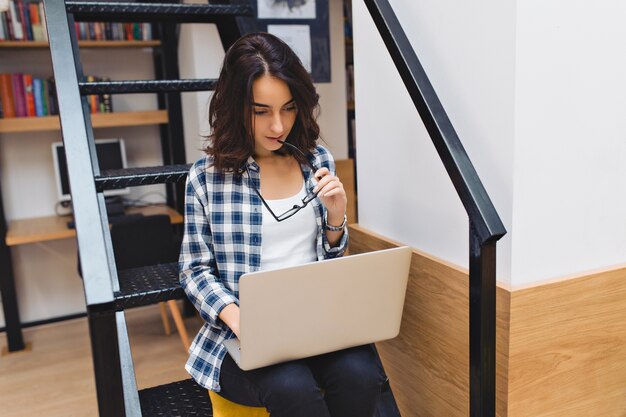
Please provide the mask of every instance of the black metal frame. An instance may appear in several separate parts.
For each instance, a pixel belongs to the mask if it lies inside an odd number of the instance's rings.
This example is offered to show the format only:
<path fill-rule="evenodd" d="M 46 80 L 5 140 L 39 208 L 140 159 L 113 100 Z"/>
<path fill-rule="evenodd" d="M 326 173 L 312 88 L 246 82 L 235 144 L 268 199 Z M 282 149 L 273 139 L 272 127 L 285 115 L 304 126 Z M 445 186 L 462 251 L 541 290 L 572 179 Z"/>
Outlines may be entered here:
<path fill-rule="evenodd" d="M 183 212 L 184 190 L 180 182 L 188 174 L 183 136 L 181 91 L 195 91 L 211 89 L 215 80 L 179 80 L 178 59 L 178 35 L 176 22 L 212 22 L 226 18 L 226 23 L 218 22 L 221 38 L 234 43 L 236 27 L 235 19 L 232 15 L 250 7 L 135 3 L 66 2 L 62 0 L 44 0 L 49 39 L 64 143 L 67 157 L 80 259 L 88 313 L 99 409 L 100 416 L 117 417 L 140 415 L 140 406 L 124 315 L 123 309 L 138 303 L 146 303 L 153 299 L 172 298 L 182 293 L 176 274 L 169 270 L 160 271 L 156 288 L 148 294 L 121 288 L 114 260 L 104 198 L 101 191 L 112 188 L 159 183 L 167 183 L 168 204 Z M 169 119 L 167 125 L 161 125 L 161 142 L 164 167 L 151 167 L 117 171 L 99 172 L 87 95 L 95 91 L 116 93 L 157 92 L 159 108 L 167 110 Z M 160 22 L 153 24 L 153 32 L 156 38 L 161 40 L 161 46 L 155 49 L 154 62 L 157 81 L 132 81 L 89 83 L 84 81 L 74 25 L 74 18 L 83 21 L 121 20 Z M 221 16 L 214 15 L 217 9 Z"/>
<path fill-rule="evenodd" d="M 495 359 L 496 343 L 495 339 L 496 315 L 496 242 L 507 233 L 466 152 L 422 66 L 391 6 L 387 0 L 364 0 L 381 36 L 437 150 L 469 217 L 470 229 L 470 271 L 469 276 L 470 320 L 470 417 L 495 417 Z"/>
<path fill-rule="evenodd" d="M 12 352 L 25 349 L 19 314 L 10 249 L 6 244 L 6 239 L 7 229 L 1 190 L 0 188 L 0 292 L 5 318 L 7 337 L 8 351 Z"/>

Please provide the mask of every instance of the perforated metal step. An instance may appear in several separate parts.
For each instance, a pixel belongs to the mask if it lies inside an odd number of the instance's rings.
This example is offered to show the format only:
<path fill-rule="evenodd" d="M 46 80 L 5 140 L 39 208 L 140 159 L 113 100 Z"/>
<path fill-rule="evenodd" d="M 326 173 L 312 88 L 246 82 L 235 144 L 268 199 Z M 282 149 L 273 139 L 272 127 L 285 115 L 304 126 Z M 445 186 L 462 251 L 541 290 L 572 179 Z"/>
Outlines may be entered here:
<path fill-rule="evenodd" d="M 191 164 L 181 164 L 179 165 L 172 165 L 111 170 L 102 171 L 100 175 L 95 177 L 96 187 L 98 192 L 111 189 L 120 189 L 132 186 L 139 186 L 184 181 L 191 167 Z"/>
<path fill-rule="evenodd" d="M 221 18 L 236 16 L 251 16 L 253 8 L 248 5 L 217 5 L 199 4 L 155 3 L 105 2 L 88 2 L 66 1 L 66 11 L 73 14 L 76 21 L 125 22 L 143 22 L 170 21 L 180 23 L 217 23 Z"/>
<path fill-rule="evenodd" d="M 213 79 L 188 79 L 184 80 L 137 80 L 115 81 L 79 82 L 80 95 L 103 94 L 115 94 L 148 93 L 179 92 L 205 91 L 214 90 L 217 80 Z"/>
<path fill-rule="evenodd" d="M 129 308 L 156 303 L 173 299 L 179 299 L 185 296 L 184 292 L 180 285 L 178 275 L 178 265 L 175 261 L 174 263 L 161 264 L 144 267 L 122 270 L 118 272 L 118 277 L 120 284 L 120 291 L 115 294 L 116 298 L 115 306 L 117 310 L 123 310 Z"/>
<path fill-rule="evenodd" d="M 146 389 L 139 391 L 139 395 L 143 417 L 209 417 L 213 416 L 211 404 L 207 390 L 196 384 L 193 380 L 189 379 Z"/>

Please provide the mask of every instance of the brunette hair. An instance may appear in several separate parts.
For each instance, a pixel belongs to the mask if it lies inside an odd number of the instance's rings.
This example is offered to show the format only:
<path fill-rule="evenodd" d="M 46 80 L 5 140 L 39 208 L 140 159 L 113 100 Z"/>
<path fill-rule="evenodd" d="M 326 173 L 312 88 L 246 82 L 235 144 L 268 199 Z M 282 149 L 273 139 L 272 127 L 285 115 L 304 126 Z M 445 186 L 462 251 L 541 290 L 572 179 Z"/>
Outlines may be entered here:
<path fill-rule="evenodd" d="M 286 140 L 307 155 L 312 151 L 319 136 L 319 127 L 316 121 L 319 111 L 319 96 L 316 91 L 311 78 L 296 55 L 287 44 L 275 36 L 267 33 L 252 33 L 239 38 L 227 51 L 213 97 L 209 107 L 209 119 L 212 129 L 205 152 L 214 158 L 213 164 L 219 172 L 232 171 L 236 174 L 249 157 L 253 154 L 255 147 L 252 118 L 253 112 L 252 86 L 255 80 L 264 75 L 268 75 L 284 81 L 289 87 L 297 108 L 296 120 Z M 294 151 L 293 156 L 301 163 L 306 163 L 303 156 Z M 277 153 L 286 153 L 283 147 Z"/>

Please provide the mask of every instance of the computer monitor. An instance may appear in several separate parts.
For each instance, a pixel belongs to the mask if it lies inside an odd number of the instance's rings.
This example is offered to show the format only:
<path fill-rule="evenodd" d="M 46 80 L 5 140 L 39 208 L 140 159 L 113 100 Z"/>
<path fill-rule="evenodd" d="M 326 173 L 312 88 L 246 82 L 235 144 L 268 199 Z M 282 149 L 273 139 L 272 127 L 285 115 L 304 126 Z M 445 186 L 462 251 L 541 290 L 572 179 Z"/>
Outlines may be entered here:
<path fill-rule="evenodd" d="M 126 153 L 123 139 L 118 138 L 114 139 L 100 139 L 95 141 L 99 167 L 101 171 L 112 169 L 122 169 L 127 167 Z M 70 201 L 71 199 L 67 164 L 64 149 L 62 142 L 56 142 L 52 144 L 52 151 L 55 170 L 55 175 L 57 187 L 57 191 L 60 201 Z M 130 188 L 103 191 L 105 197 L 118 196 L 130 193 Z"/>

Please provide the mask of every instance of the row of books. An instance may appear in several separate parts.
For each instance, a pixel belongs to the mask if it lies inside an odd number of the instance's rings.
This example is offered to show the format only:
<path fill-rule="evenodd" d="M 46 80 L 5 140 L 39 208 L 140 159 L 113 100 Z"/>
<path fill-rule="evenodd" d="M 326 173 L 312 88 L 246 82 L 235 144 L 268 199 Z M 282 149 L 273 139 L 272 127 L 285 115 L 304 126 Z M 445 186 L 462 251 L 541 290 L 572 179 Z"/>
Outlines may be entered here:
<path fill-rule="evenodd" d="M 0 75 L 0 118 L 31 117 L 38 117 L 58 114 L 58 106 L 53 78 L 43 79 L 34 77 L 30 74 L 11 74 L 5 73 Z M 109 113 L 113 111 L 110 94 L 104 95 L 89 95 L 88 99 L 91 113 Z M 87 81 L 102 81 L 100 77 L 88 76 Z"/>
<path fill-rule="evenodd" d="M 44 9 L 43 2 L 39 1 L 17 0 L 8 0 L 8 10 L 0 14 L 0 40 L 20 40 L 43 41 L 47 40 L 47 36 L 46 23 L 44 17 Z"/>
<path fill-rule="evenodd" d="M 0 40 L 35 41 L 47 41 L 47 34 L 43 3 L 41 0 L 8 0 L 8 10 L 0 14 Z M 150 23 L 75 22 L 76 37 L 80 40 L 115 40 L 119 41 L 136 40 L 152 40 L 152 31 Z"/>
<path fill-rule="evenodd" d="M 152 40 L 152 32 L 151 25 L 147 23 L 114 23 L 108 22 L 104 23 L 100 22 L 75 22 L 75 27 L 76 35 L 78 40 L 106 40 L 121 41 L 144 40 Z"/>

